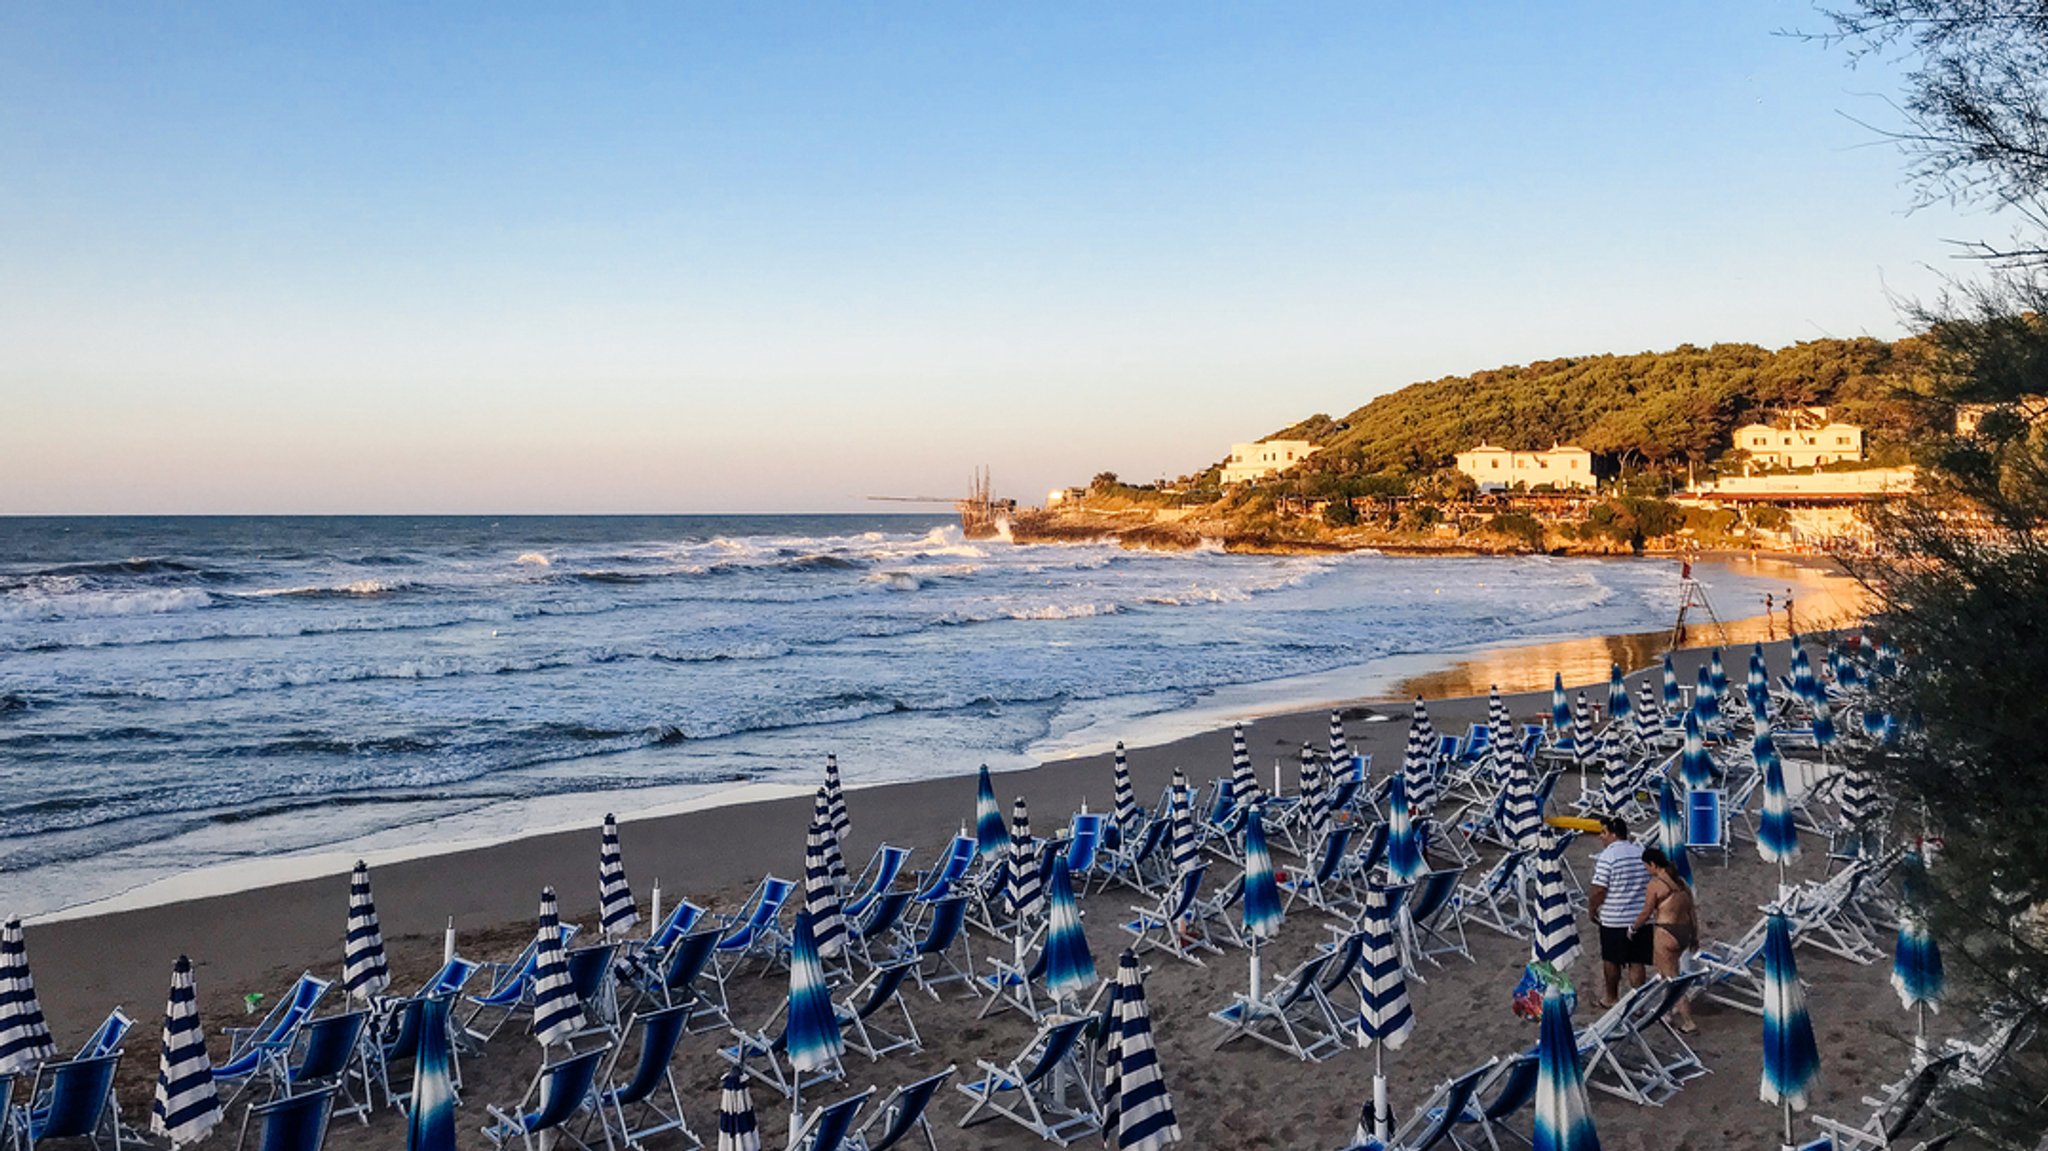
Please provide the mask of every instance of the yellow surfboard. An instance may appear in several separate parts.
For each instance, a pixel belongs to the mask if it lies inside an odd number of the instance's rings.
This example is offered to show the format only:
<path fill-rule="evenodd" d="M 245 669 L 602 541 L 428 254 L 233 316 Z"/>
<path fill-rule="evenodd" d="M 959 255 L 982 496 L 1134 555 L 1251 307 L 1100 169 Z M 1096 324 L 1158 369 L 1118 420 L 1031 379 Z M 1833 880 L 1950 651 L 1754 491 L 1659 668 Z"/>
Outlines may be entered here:
<path fill-rule="evenodd" d="M 1546 816 L 1544 822 L 1550 826 L 1584 832 L 1599 832 L 1603 826 L 1600 820 L 1586 817 L 1556 816 Z"/>

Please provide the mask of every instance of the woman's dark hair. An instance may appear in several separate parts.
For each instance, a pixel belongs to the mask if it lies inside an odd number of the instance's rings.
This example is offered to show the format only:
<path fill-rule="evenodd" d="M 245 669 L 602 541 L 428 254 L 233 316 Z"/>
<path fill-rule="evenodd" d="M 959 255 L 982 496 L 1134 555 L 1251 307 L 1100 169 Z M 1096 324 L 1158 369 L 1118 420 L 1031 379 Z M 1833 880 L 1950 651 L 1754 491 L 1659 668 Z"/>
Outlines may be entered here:
<path fill-rule="evenodd" d="M 1641 854 L 1642 861 L 1645 866 L 1669 874 L 1684 883 L 1683 877 L 1678 875 L 1675 866 L 1666 854 L 1659 849 L 1653 847 L 1644 849 Z"/>

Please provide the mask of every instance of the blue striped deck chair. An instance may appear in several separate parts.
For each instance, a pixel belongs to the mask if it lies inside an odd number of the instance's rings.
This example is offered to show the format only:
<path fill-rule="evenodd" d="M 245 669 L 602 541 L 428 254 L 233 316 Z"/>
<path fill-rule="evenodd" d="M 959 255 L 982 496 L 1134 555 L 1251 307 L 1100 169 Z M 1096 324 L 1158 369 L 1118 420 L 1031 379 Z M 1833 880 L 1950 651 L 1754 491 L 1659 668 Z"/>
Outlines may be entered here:
<path fill-rule="evenodd" d="M 110 1138 L 113 1151 L 119 1151 L 122 1133 L 112 1094 L 114 1081 L 122 1053 L 117 1051 L 89 1058 L 45 1063 L 36 1068 L 28 1095 L 29 1102 L 15 1109 L 15 1125 L 26 1151 L 33 1151 L 39 1141 L 58 1138 L 85 1138 L 97 1149 L 103 1134 Z"/>
<path fill-rule="evenodd" d="M 310 1019 L 300 1028 L 294 1052 L 285 1064 L 283 1077 L 271 1084 L 272 1096 L 304 1094 L 307 1089 L 334 1086 L 337 1106 L 330 1115 L 353 1116 L 366 1126 L 372 1103 L 371 1086 L 375 1080 L 369 1062 L 365 1037 L 372 1013 L 367 1009 Z M 360 1085 L 362 1094 L 359 1100 L 351 1084 Z"/>
<path fill-rule="evenodd" d="M 1445 764 L 1458 759 L 1461 747 L 1461 739 L 1457 735 L 1439 732 L 1432 757 L 1432 767 L 1440 775 Z"/>
<path fill-rule="evenodd" d="M 1209 1016 L 1224 1028 L 1211 1047 L 1218 1049 L 1239 1038 L 1249 1038 L 1309 1062 L 1319 1062 L 1326 1051 L 1342 1050 L 1346 1028 L 1320 986 L 1325 972 L 1338 957 L 1333 953 L 1321 953 L 1308 958 L 1294 970 L 1273 983 L 1257 1000 L 1242 992 L 1233 992 L 1231 1002 Z"/>
<path fill-rule="evenodd" d="M 1081 1058 L 1083 1032 L 1093 1023 L 1090 1017 L 1048 1016 L 1020 1053 L 1006 1065 L 976 1060 L 984 1078 L 955 1087 L 972 1102 L 957 1124 L 964 1128 L 1000 1114 L 1041 1138 L 1061 1146 L 1101 1127 L 1102 1117 L 1095 1099 L 1092 1077 Z"/>
<path fill-rule="evenodd" d="M 858 1113 L 876 1092 L 873 1086 L 857 1094 L 812 1111 L 789 1140 L 788 1151 L 844 1151 Z"/>
<path fill-rule="evenodd" d="M 1476 884 L 1461 884 L 1457 896 L 1459 919 L 1474 922 L 1512 938 L 1525 938 L 1530 926 L 1517 893 L 1522 873 L 1532 854 L 1528 848 L 1506 852 Z"/>
<path fill-rule="evenodd" d="M 255 1078 L 270 1077 L 273 1082 L 283 1077 L 285 1062 L 300 1028 L 312 1014 L 332 984 L 307 972 L 301 975 L 290 990 L 255 1028 L 226 1028 L 229 1045 L 229 1057 L 213 1068 L 216 1083 L 231 1086 L 222 1099 L 223 1109 L 232 1104 Z"/>
<path fill-rule="evenodd" d="M 1107 885 L 1110 876 L 1109 869 L 1101 865 L 1105 858 L 1103 847 L 1107 816 L 1101 813 L 1080 812 L 1072 815 L 1067 835 L 1067 859 L 1069 873 L 1076 885 L 1077 897 L 1088 894 L 1091 881 L 1097 884 L 1097 890 Z"/>
<path fill-rule="evenodd" d="M 919 986 L 936 1000 L 940 999 L 937 986 L 955 982 L 963 983 L 973 995 L 979 996 L 965 920 L 967 895 L 951 895 L 933 903 L 923 934 L 911 954 L 917 966 L 913 973 Z M 960 958 L 953 958 L 957 949 Z"/>
<path fill-rule="evenodd" d="M 1211 928 L 1218 928 L 1232 945 L 1240 947 L 1246 946 L 1247 942 L 1242 933 L 1237 918 L 1231 913 L 1242 901 L 1244 893 L 1244 875 L 1240 873 L 1208 897 L 1196 899 L 1189 921 L 1189 932 L 1197 933 L 1214 948 L 1217 939 Z"/>
<path fill-rule="evenodd" d="M 1226 777 L 1215 780 L 1206 807 L 1196 809 L 1196 836 L 1199 846 L 1231 861 L 1242 863 L 1242 848 L 1240 840 L 1244 814 L 1236 805 L 1233 781 Z"/>
<path fill-rule="evenodd" d="M 1902 1079 L 1878 1088 L 1876 1094 L 1862 1098 L 1861 1104 L 1871 1112 L 1862 1124 L 1852 1124 L 1817 1116 L 1812 1120 L 1841 1151 L 1882 1151 L 1897 1144 L 1926 1110 L 1935 1093 L 1956 1071 L 1962 1055 L 1959 1050 L 1933 1057 L 1914 1068 Z"/>
<path fill-rule="evenodd" d="M 1286 879 L 1278 884 L 1284 896 L 1285 908 L 1291 910 L 1297 898 L 1304 900 L 1308 905 L 1332 914 L 1348 915 L 1352 905 L 1341 879 L 1354 831 L 1352 826 L 1333 826 L 1323 839 L 1312 869 L 1291 871 Z"/>
<path fill-rule="evenodd" d="M 566 964 L 572 988 L 584 1010 L 587 1025 L 569 1038 L 601 1033 L 618 1038 L 619 1017 L 614 962 L 619 944 L 600 943 L 570 950 L 566 956 Z"/>
<path fill-rule="evenodd" d="M 835 1013 L 848 1048 L 877 1061 L 883 1056 L 899 1050 L 922 1051 L 922 1041 L 901 991 L 917 965 L 914 960 L 905 959 L 876 967 L 865 979 L 851 987 L 845 996 L 835 1003 Z M 892 1005 L 903 1017 L 903 1029 L 899 1032 L 883 1026 L 876 1017 Z"/>
<path fill-rule="evenodd" d="M 570 1125 L 586 1111 L 597 1109 L 596 1077 L 614 1045 L 607 1043 L 562 1057 L 541 1067 L 520 1103 L 509 1110 L 491 1104 L 485 1109 L 494 1122 L 481 1130 L 484 1138 L 496 1149 L 518 1139 L 526 1151 L 540 1151 L 541 1137 L 552 1131 L 557 1138 L 587 1149 L 591 1145 Z M 599 1125 L 609 1149 L 609 1132 Z"/>
<path fill-rule="evenodd" d="M 1709 1073 L 1683 1034 L 1670 1023 L 1670 1014 L 1680 1002 L 1688 998 L 1704 977 L 1702 972 L 1692 972 L 1664 981 L 1662 994 L 1653 998 L 1643 1010 L 1628 1021 L 1635 1054 L 1630 1061 L 1632 1068 L 1666 1082 L 1674 1093 L 1686 1083 Z"/>
<path fill-rule="evenodd" d="M 1836 1144 L 1830 1136 L 1822 1135 L 1798 1146 L 1796 1151 L 1837 1151 Z"/>
<path fill-rule="evenodd" d="M 410 1109 L 412 1075 L 394 1071 L 398 1063 L 410 1064 L 416 1057 L 423 1033 L 424 1009 L 429 1000 L 440 999 L 452 1006 L 456 993 L 424 993 L 396 1001 L 381 1012 L 375 1029 L 365 1048 L 388 1108 Z M 451 1077 L 459 1094 L 461 1084 L 460 1049 L 454 1042 L 455 1024 L 450 1014 L 445 1016 L 450 1033 Z"/>
<path fill-rule="evenodd" d="M 1206 923 L 1196 916 L 1201 886 L 1206 874 L 1206 864 L 1198 864 L 1182 873 L 1172 887 L 1163 893 L 1153 907 L 1131 906 L 1134 917 L 1119 926 L 1134 938 L 1130 949 L 1139 956 L 1157 948 L 1196 966 L 1206 966 L 1195 952 L 1201 950 L 1222 954 L 1208 933 Z"/>
<path fill-rule="evenodd" d="M 243 1131 L 254 1122 L 259 1132 L 258 1151 L 321 1151 L 328 1132 L 336 1088 L 331 1086 L 285 1097 L 250 1108 L 244 1118 Z"/>
<path fill-rule="evenodd" d="M 121 1008 L 116 1006 L 81 1046 L 74 1058 L 79 1059 L 91 1058 L 112 1053 L 121 1049 L 135 1022 Z"/>
<path fill-rule="evenodd" d="M 1414 895 L 1406 902 L 1401 920 L 1403 942 L 1410 958 L 1420 957 L 1437 964 L 1436 955 L 1457 954 L 1474 963 L 1460 913 L 1459 894 L 1465 869 L 1461 867 L 1428 871 L 1416 881 Z"/>
<path fill-rule="evenodd" d="M 1171 867 L 1165 849 L 1171 820 L 1163 817 L 1144 817 L 1143 821 L 1114 845 L 1104 847 L 1099 872 L 1104 888 L 1111 882 L 1120 882 L 1142 893 L 1148 893 L 1169 879 Z"/>
<path fill-rule="evenodd" d="M 957 1065 L 950 1065 L 938 1073 L 896 1088 L 882 1100 L 877 1109 L 861 1127 L 851 1135 L 844 1145 L 847 1151 L 887 1151 L 914 1133 L 921 1134 L 929 1151 L 937 1151 L 937 1145 L 927 1114 L 931 1101 L 957 1069 Z M 879 1123 L 883 1129 L 870 1137 L 869 1133 Z"/>
<path fill-rule="evenodd" d="M 1702 944 L 1690 961 L 1703 977 L 1693 994 L 1754 1015 L 1762 1016 L 1765 990 L 1764 986 L 1763 955 L 1769 918 L 1768 913 L 1758 919 L 1738 941 Z"/>
<path fill-rule="evenodd" d="M 686 934 L 671 950 L 656 980 L 649 989 L 649 995 L 658 996 L 664 1006 L 691 1005 L 691 1022 L 703 1021 L 703 1025 L 692 1027 L 691 1033 L 720 1028 L 731 1025 L 723 984 L 714 980 L 715 997 L 699 986 L 699 982 L 712 967 L 712 956 L 721 933 L 715 926 Z"/>
<path fill-rule="evenodd" d="M 844 902 L 842 913 L 849 921 L 856 920 L 879 898 L 893 890 L 912 854 L 910 848 L 896 847 L 885 843 L 878 846 L 869 862 L 855 878 L 849 889 L 853 894 Z"/>
<path fill-rule="evenodd" d="M 490 985 L 484 993 L 464 996 L 471 1006 L 468 1015 L 462 1020 L 458 1038 L 469 1041 L 477 1051 L 516 1015 L 531 1012 L 533 971 L 537 958 L 537 943 L 531 940 L 511 962 L 486 964 L 483 969 L 489 973 Z M 579 929 L 573 924 L 561 924 L 561 944 L 566 948 Z M 480 1022 L 488 1011 L 495 1016 L 487 1023 Z"/>
<path fill-rule="evenodd" d="M 1362 958 L 1365 934 L 1362 930 L 1355 930 L 1336 925 L 1329 925 L 1334 938 L 1331 943 L 1319 945 L 1319 951 L 1328 953 L 1333 958 L 1321 974 L 1321 989 L 1326 997 L 1336 993 L 1341 986 L 1360 979 L 1358 966 Z M 1363 988 L 1361 983 L 1359 988 L 1362 995 Z"/>
<path fill-rule="evenodd" d="M 677 902 L 657 928 L 651 931 L 647 939 L 636 944 L 623 944 L 617 966 L 620 979 L 636 985 L 647 985 L 652 975 L 664 965 L 670 953 L 681 939 L 695 929 L 705 913 L 704 909 L 685 899 Z"/>
<path fill-rule="evenodd" d="M 1661 975 L 1652 974 L 1643 984 L 1624 990 L 1617 1002 L 1587 1024 L 1576 1029 L 1575 1040 L 1587 1087 L 1599 1089 L 1641 1105 L 1659 1105 L 1669 1095 L 1665 1093 L 1651 1094 L 1663 1086 L 1661 1080 L 1630 1069 L 1632 1021 L 1662 997 L 1665 981 Z"/>
<path fill-rule="evenodd" d="M 1475 765 L 1491 751 L 1492 741 L 1491 726 L 1482 722 L 1473 722 L 1468 725 L 1468 730 L 1460 742 L 1454 758 L 1467 765 Z"/>
<path fill-rule="evenodd" d="M 953 889 L 968 873 L 976 858 L 977 847 L 975 838 L 970 835 L 955 835 L 936 867 L 915 872 L 918 890 L 914 902 L 921 914 L 938 902 L 953 894 Z"/>
<path fill-rule="evenodd" d="M 720 920 L 727 933 L 714 948 L 714 977 L 719 983 L 723 1001 L 726 979 L 741 969 L 749 958 L 761 958 L 770 965 L 778 961 L 789 945 L 779 928 L 780 913 L 797 886 L 790 881 L 768 874 L 735 914 Z M 728 962 L 733 966 L 729 972 L 726 966 Z"/>
<path fill-rule="evenodd" d="M 639 1039 L 631 1076 L 622 1083 L 616 1079 L 627 1048 L 618 1045 L 600 1075 L 596 1120 L 607 1128 L 607 1141 L 640 1151 L 649 1137 L 675 1131 L 693 1147 L 701 1146 L 701 1139 L 689 1128 L 671 1066 L 676 1050 L 687 1029 L 692 1006 L 686 1003 L 634 1015 L 624 1027 L 625 1036 Z"/>
<path fill-rule="evenodd" d="M 1358 767 L 1345 773 L 1342 779 L 1325 780 L 1329 790 L 1327 802 L 1333 821 L 1355 821 L 1361 817 L 1359 806 L 1364 793 L 1368 767 L 1372 756 L 1353 754 L 1352 761 Z"/>
<path fill-rule="evenodd" d="M 869 904 L 861 917 L 853 921 L 846 952 L 849 960 L 857 959 L 871 967 L 893 960 L 907 942 L 902 935 L 902 925 L 914 893 L 907 890 L 896 890 L 883 893 Z"/>
<path fill-rule="evenodd" d="M 1694 855 L 1711 853 L 1718 856 L 1723 867 L 1727 866 L 1729 854 L 1729 827 L 1725 812 L 1725 794 L 1717 789 L 1693 789 L 1686 792 L 1685 807 L 1685 848 Z"/>
<path fill-rule="evenodd" d="M 423 983 L 415 994 L 432 996 L 447 995 L 459 995 L 466 988 L 468 981 L 482 968 L 479 963 L 457 956 L 452 956 L 430 978 Z"/>
<path fill-rule="evenodd" d="M 1500 1060 L 1496 1057 L 1465 1073 L 1439 1084 L 1425 1101 L 1393 1134 L 1393 1142 L 1386 1145 L 1387 1151 L 1429 1151 L 1449 1138 L 1455 1146 L 1458 1142 L 1453 1133 L 1458 1126 L 1478 1123 L 1478 1113 L 1472 1105 L 1481 1084 L 1491 1074 Z M 1359 1146 L 1373 1146 L 1373 1141 L 1360 1139 Z M 1369 1102 L 1365 1110 L 1369 1117 L 1371 1108 Z"/>
<path fill-rule="evenodd" d="M 1477 1121 L 1491 1148 L 1499 1150 L 1501 1134 L 1512 1136 L 1526 1146 L 1533 1143 L 1533 1133 L 1526 1135 L 1510 1126 L 1510 1122 L 1533 1102 L 1538 1083 L 1540 1067 L 1538 1051 L 1532 1049 L 1496 1063 L 1494 1070 L 1476 1090 L 1475 1097 L 1483 1099 L 1476 1113 Z"/>
<path fill-rule="evenodd" d="M 1041 945 L 1028 967 L 997 957 L 989 957 L 993 972 L 979 977 L 980 988 L 986 988 L 990 993 L 977 1014 L 977 1018 L 984 1018 L 1004 1010 L 1017 1009 L 1035 1021 L 1047 1014 L 1038 1003 L 1034 988 L 1044 978 L 1048 957 Z"/>

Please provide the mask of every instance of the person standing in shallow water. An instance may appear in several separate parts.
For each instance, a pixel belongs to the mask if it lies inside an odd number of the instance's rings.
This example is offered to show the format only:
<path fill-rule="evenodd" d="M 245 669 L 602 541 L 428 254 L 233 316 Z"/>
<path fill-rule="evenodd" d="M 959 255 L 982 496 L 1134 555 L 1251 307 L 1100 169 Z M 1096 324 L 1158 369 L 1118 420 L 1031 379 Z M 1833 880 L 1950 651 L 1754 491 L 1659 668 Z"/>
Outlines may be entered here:
<path fill-rule="evenodd" d="M 1694 894 L 1669 858 L 1661 850 L 1650 848 L 1642 851 L 1641 858 L 1650 878 L 1643 906 L 1635 921 L 1636 932 L 1647 936 L 1654 969 L 1668 980 L 1678 979 L 1685 955 L 1698 946 L 1697 912 Z M 1687 998 L 1681 997 L 1675 1008 L 1680 1032 L 1691 1034 L 1698 1032 Z"/>
<path fill-rule="evenodd" d="M 1589 910 L 1599 927 L 1604 980 L 1601 1007 L 1611 1006 L 1618 997 L 1621 977 L 1626 972 L 1630 986 L 1640 986 L 1646 979 L 1650 956 L 1647 938 L 1639 937 L 1633 929 L 1643 908 L 1649 877 L 1643 862 L 1643 848 L 1630 840 L 1627 822 L 1612 815 L 1603 821 L 1601 837 L 1604 847 L 1596 858 L 1589 894 Z"/>

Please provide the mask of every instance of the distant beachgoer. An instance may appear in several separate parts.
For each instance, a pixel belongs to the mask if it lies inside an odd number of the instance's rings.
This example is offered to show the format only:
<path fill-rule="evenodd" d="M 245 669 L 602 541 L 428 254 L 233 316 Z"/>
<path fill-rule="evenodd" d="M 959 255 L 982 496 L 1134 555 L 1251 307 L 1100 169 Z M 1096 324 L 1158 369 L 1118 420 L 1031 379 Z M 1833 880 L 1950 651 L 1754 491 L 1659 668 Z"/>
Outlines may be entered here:
<path fill-rule="evenodd" d="M 1788 634 L 1796 634 L 1796 626 L 1793 615 L 1793 592 L 1788 588 L 1785 594 L 1784 611 L 1786 617 Z"/>
<path fill-rule="evenodd" d="M 1765 598 L 1767 629 L 1767 638 L 1775 639 L 1775 601 L 1773 593 L 1766 593 Z"/>
<path fill-rule="evenodd" d="M 1602 1007 L 1611 1006 L 1618 997 L 1621 978 L 1625 971 L 1631 986 L 1640 986 L 1646 979 L 1651 956 L 1647 938 L 1638 938 L 1633 928 L 1643 908 L 1649 880 L 1641 846 L 1630 841 L 1627 822 L 1612 815 L 1604 820 L 1601 836 L 1603 847 L 1596 859 L 1589 892 L 1589 910 L 1599 927 L 1604 978 Z"/>
<path fill-rule="evenodd" d="M 1658 973 L 1670 981 L 1679 978 L 1683 957 L 1698 946 L 1697 908 L 1693 891 L 1677 871 L 1671 860 L 1660 849 L 1646 848 L 1641 855 L 1650 879 L 1643 908 L 1635 921 L 1635 930 L 1649 938 L 1653 966 Z M 1681 1032 L 1691 1034 L 1697 1031 L 1687 999 L 1681 998 L 1675 1009 Z"/>

